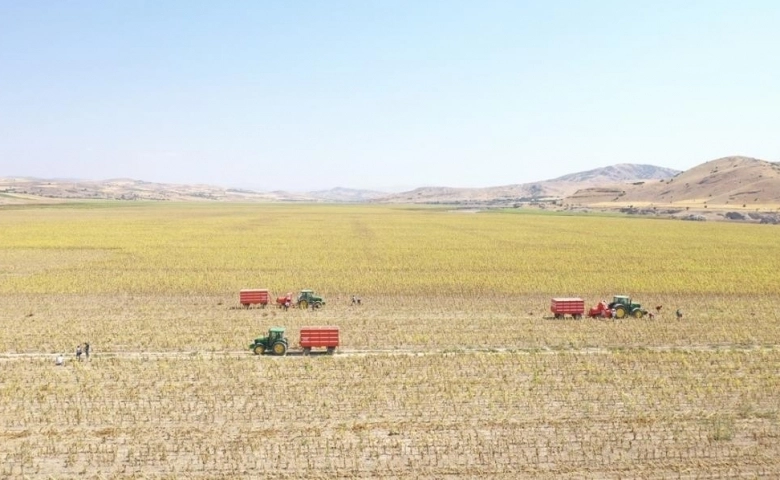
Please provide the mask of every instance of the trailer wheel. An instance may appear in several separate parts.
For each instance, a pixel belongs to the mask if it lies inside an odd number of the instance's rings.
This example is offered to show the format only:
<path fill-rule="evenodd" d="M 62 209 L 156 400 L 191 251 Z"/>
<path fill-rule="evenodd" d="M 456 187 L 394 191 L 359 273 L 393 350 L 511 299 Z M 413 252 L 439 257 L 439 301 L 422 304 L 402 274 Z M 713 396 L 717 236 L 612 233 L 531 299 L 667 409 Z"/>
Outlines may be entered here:
<path fill-rule="evenodd" d="M 306 356 L 310 355 L 311 351 L 311 347 L 307 347 L 303 349 L 303 355 Z"/>
<path fill-rule="evenodd" d="M 335 347 L 327 347 L 327 354 L 329 355 L 333 355 L 335 351 Z"/>
<path fill-rule="evenodd" d="M 256 345 L 253 350 L 254 354 L 256 355 L 260 355 L 264 354 L 265 350 L 265 347 L 262 345 Z"/>

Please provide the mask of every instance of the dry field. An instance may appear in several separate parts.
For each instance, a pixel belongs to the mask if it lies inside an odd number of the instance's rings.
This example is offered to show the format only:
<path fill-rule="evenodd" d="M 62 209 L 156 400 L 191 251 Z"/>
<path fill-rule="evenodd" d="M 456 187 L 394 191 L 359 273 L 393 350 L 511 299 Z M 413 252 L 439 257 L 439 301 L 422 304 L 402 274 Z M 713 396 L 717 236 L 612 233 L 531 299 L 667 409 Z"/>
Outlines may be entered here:
<path fill-rule="evenodd" d="M 780 477 L 780 246 L 776 226 L 697 223 L 633 218 L 502 213 L 464 214 L 429 208 L 346 206 L 102 203 L 37 207 L 10 207 L 0 210 L 0 354 L 0 478 L 733 478 Z M 294 343 L 299 326 L 336 323 L 342 329 L 343 347 L 336 356 L 254 357 L 246 348 L 253 337 L 274 325 L 286 326 Z M 583 296 L 589 305 L 617 293 L 629 293 L 648 307 L 664 306 L 654 320 L 551 320 L 547 312 L 550 296 Z M 318 311 L 237 308 L 239 288 L 267 287 L 275 294 L 313 287 L 328 303 Z M 93 345 L 93 359 L 79 363 L 72 357 L 76 344 L 86 341 Z M 53 366 L 58 351 L 67 354 L 66 367 Z M 350 307 L 351 294 L 361 295 L 363 306 Z"/>

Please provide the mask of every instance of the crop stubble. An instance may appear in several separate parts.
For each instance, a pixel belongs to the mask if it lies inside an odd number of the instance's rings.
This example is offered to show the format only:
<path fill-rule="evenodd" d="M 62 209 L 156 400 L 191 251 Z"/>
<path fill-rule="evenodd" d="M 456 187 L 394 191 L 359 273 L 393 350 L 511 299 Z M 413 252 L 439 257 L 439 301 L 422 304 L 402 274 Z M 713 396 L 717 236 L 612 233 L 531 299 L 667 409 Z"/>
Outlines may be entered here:
<path fill-rule="evenodd" d="M 0 293 L 3 323 L 15 325 L 0 332 L 0 353 L 69 353 L 77 342 L 91 341 L 96 355 L 91 362 L 55 368 L 49 358 L 0 357 L 0 462 L 3 476 L 234 478 L 238 476 L 319 477 L 429 477 L 678 478 L 780 475 L 778 444 L 778 289 L 774 274 L 780 266 L 780 247 L 772 227 L 608 218 L 487 214 L 462 215 L 435 209 L 278 205 L 150 205 L 10 210 L 0 216 Z M 206 354 L 244 349 L 253 336 L 272 325 L 287 325 L 292 339 L 304 324 L 339 324 L 346 349 L 450 352 L 427 355 L 378 355 L 279 359 Z M 545 318 L 550 295 L 582 295 L 590 302 L 625 291 L 649 306 L 665 305 L 655 320 L 558 321 Z M 235 309 L 239 288 L 263 286 L 277 294 L 309 286 L 324 294 L 329 305 L 317 312 Z M 143 352 L 200 352 L 155 358 Z M 353 292 L 363 296 L 363 307 L 348 306 Z M 686 313 L 682 322 L 671 314 L 677 307 Z"/>

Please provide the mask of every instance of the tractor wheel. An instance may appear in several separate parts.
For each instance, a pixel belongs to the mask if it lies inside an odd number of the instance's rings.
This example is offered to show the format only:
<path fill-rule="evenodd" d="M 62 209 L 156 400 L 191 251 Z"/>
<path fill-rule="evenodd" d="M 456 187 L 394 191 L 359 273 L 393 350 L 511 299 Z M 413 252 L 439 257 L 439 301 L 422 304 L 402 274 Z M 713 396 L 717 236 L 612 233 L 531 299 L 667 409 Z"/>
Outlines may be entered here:
<path fill-rule="evenodd" d="M 281 356 L 286 354 L 287 350 L 287 346 L 282 342 L 278 342 L 273 345 L 273 350 L 274 354 L 279 355 Z"/>
<path fill-rule="evenodd" d="M 315 309 L 317 309 L 321 307 L 323 305 L 319 302 L 314 302 L 316 303 L 313 303 L 312 307 Z"/>
<path fill-rule="evenodd" d="M 627 310 L 625 306 L 620 305 L 615 308 L 615 317 L 618 318 L 625 318 L 627 314 Z"/>
<path fill-rule="evenodd" d="M 308 307 L 309 306 L 307 301 L 306 300 L 302 300 L 298 303 L 298 307 L 301 309 L 307 309 Z"/>
<path fill-rule="evenodd" d="M 634 318 L 640 319 L 642 318 L 644 313 L 643 312 L 641 309 L 635 309 L 632 313 L 632 314 Z"/>
<path fill-rule="evenodd" d="M 256 345 L 253 350 L 254 354 L 256 355 L 260 355 L 264 354 L 265 350 L 265 347 L 262 345 Z"/>

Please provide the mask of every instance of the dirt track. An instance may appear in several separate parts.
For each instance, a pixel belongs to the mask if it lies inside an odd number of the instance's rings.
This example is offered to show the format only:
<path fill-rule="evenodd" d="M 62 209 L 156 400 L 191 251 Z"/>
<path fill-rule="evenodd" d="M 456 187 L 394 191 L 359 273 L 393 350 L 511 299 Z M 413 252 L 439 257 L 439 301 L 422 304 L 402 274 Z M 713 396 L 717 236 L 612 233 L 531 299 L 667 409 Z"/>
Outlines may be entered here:
<path fill-rule="evenodd" d="M 403 349 L 340 349 L 332 356 L 323 351 L 312 351 L 309 356 L 331 356 L 336 358 L 377 355 L 405 355 L 414 356 L 474 353 L 490 354 L 507 353 L 533 355 L 539 354 L 548 355 L 570 354 L 579 355 L 605 355 L 635 351 L 664 352 L 678 352 L 759 351 L 780 350 L 780 345 L 756 345 L 719 344 L 715 345 L 700 345 L 680 346 L 672 345 L 650 346 L 632 346 L 605 348 L 540 348 L 528 349 L 505 347 L 491 347 L 428 349 L 417 348 Z M 154 351 L 150 352 L 130 351 L 93 352 L 92 358 L 114 358 L 132 360 L 151 360 L 167 358 L 236 358 L 254 356 L 250 350 L 227 350 L 223 351 Z M 28 353 L 0 353 L 0 361 L 19 361 L 27 359 L 54 359 L 58 353 L 30 352 Z M 301 350 L 289 350 L 286 357 L 306 358 Z M 70 353 L 65 359 L 75 360 Z M 269 358 L 280 358 L 273 355 L 263 355 Z"/>

